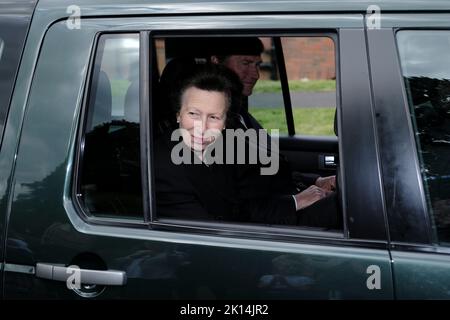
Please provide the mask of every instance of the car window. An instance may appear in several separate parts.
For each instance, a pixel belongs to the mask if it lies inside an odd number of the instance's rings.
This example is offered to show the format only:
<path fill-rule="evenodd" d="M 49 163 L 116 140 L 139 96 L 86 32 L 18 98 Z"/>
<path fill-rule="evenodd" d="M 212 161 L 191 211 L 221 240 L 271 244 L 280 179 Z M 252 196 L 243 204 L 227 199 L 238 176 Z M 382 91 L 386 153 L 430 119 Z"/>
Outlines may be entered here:
<path fill-rule="evenodd" d="M 412 120 L 426 198 L 435 237 L 439 244 L 450 246 L 450 109 L 450 31 L 438 30 L 422 30 L 418 31 L 404 30 L 397 33 L 398 48 Z"/>
<path fill-rule="evenodd" d="M 288 131 L 282 91 L 276 54 L 274 46 L 273 38 L 269 37 L 259 37 L 264 46 L 264 50 L 261 55 L 261 62 L 259 70 L 260 75 L 251 95 L 248 97 L 248 108 L 250 113 L 261 125 L 265 130 L 279 130 L 280 135 L 287 135 Z"/>
<path fill-rule="evenodd" d="M 334 119 L 336 107 L 336 80 L 335 53 L 334 42 L 330 37 L 285 37 L 281 38 L 289 85 L 290 96 L 292 104 L 295 129 L 295 133 L 300 135 L 317 136 L 335 136 L 334 127 Z"/>
<path fill-rule="evenodd" d="M 78 177 L 77 195 L 83 209 L 88 215 L 127 218 L 143 218 L 140 159 L 140 139 L 139 96 L 139 34 L 125 34 L 123 35 L 102 35 L 99 40 L 90 82 L 82 140 L 83 139 Z"/>
<path fill-rule="evenodd" d="M 151 83 L 150 98 L 152 139 L 150 146 L 152 157 L 151 172 L 152 221 L 169 218 L 203 222 L 213 221 L 313 227 L 322 230 L 342 230 L 343 219 L 337 192 L 324 192 L 334 190 L 334 182 L 321 182 L 323 201 L 314 205 L 302 192 L 319 181 L 317 172 L 323 170 L 320 159 L 329 154 L 337 154 L 338 143 L 331 150 L 329 140 L 316 146 L 317 153 L 310 156 L 319 159 L 319 163 L 311 162 L 310 166 L 314 171 L 299 172 L 290 168 L 303 168 L 310 163 L 301 152 L 302 143 L 293 139 L 288 161 L 278 143 L 278 133 L 286 134 L 287 113 L 292 111 L 285 106 L 280 82 L 287 83 L 286 66 L 280 66 L 282 47 L 278 46 L 278 54 L 271 53 L 271 47 L 278 37 L 202 37 L 158 37 L 152 43 Z M 139 34 L 104 34 L 99 37 L 89 82 L 80 144 L 78 172 L 76 176 L 76 196 L 83 211 L 89 216 L 143 219 L 143 206 L 140 134 L 139 81 Z M 225 138 L 225 147 L 234 146 L 238 149 L 230 158 L 220 160 L 220 152 L 213 151 L 213 163 L 188 163 L 176 153 L 178 147 L 187 145 L 184 137 L 175 144 L 178 129 L 188 130 L 194 142 L 197 136 L 196 128 L 186 127 L 185 115 L 189 114 L 189 121 L 204 118 L 196 113 L 202 104 L 196 97 L 187 104 L 197 110 L 184 113 L 175 104 L 184 105 L 186 96 L 180 94 L 183 81 L 191 76 L 199 66 L 216 65 L 215 75 L 225 73 L 228 81 L 234 85 L 224 91 L 230 94 L 224 101 L 229 102 L 230 112 L 217 114 L 211 110 L 207 112 L 207 124 L 211 120 L 214 125 L 227 118 L 218 130 L 223 130 L 222 138 L 230 133 L 232 138 Z M 312 127 L 333 127 L 335 106 L 311 108 L 300 105 L 293 108 L 301 111 L 298 121 L 313 122 Z M 249 62 L 247 51 L 240 51 L 243 60 L 235 60 L 211 50 L 226 41 L 239 41 L 241 48 L 252 39 L 259 43 L 257 58 Z M 296 51 L 303 37 L 284 38 L 286 65 L 295 66 L 300 62 L 293 53 L 286 55 L 286 50 Z M 242 76 L 232 67 L 232 63 L 242 63 L 250 77 Z M 326 109 L 331 118 L 325 121 L 319 116 L 302 118 Z M 207 108 L 215 108 L 217 104 L 213 94 L 206 102 Z M 206 91 L 215 91 L 208 86 L 218 83 L 214 77 L 206 80 Z M 323 77 L 334 77 L 335 71 L 322 71 Z M 264 90 L 252 86 L 261 80 Z M 335 163 L 327 173 L 331 177 L 335 172 Z M 294 91 L 298 76 L 291 76 Z M 251 105 L 259 94 L 259 106 Z M 253 82 L 247 94 L 246 81 Z M 193 147 L 187 154 L 199 155 Z M 216 137 L 218 142 L 210 145 L 219 146 L 221 139 Z M 208 145 L 205 137 L 200 144 Z M 279 79 L 263 82 L 271 77 Z M 276 98 L 269 100 L 266 93 Z M 261 131 L 262 128 L 277 130 Z M 280 76 L 284 71 L 284 81 Z M 326 70 L 324 63 L 320 68 Z M 304 214 L 296 213 L 301 209 Z"/>
<path fill-rule="evenodd" d="M 249 98 L 249 111 L 266 130 L 278 129 L 281 135 L 288 135 L 288 130 L 282 90 L 282 84 L 280 80 L 285 69 L 289 90 L 295 134 L 313 136 L 335 136 L 334 129 L 334 120 L 336 105 L 335 60 L 335 52 L 333 39 L 326 37 L 281 37 L 281 44 L 277 49 L 275 37 L 261 37 L 265 49 L 262 55 L 262 62 L 260 72 L 260 78 L 256 84 L 253 93 Z M 277 55 L 281 54 L 285 64 L 284 66 L 279 65 Z"/>
<path fill-rule="evenodd" d="M 249 153 L 244 153 L 245 161 L 253 166 L 233 168 L 233 164 L 240 164 L 224 158 L 211 164 L 204 162 L 195 163 L 198 155 L 206 151 L 208 146 L 216 146 L 197 136 L 195 125 L 185 125 L 184 106 L 187 116 L 200 120 L 202 112 L 197 104 L 195 110 L 188 112 L 189 100 L 182 89 L 191 88 L 182 81 L 195 73 L 196 68 L 213 63 L 231 71 L 241 84 L 238 108 L 231 101 L 227 115 L 232 121 L 224 123 L 219 129 L 227 147 L 236 142 L 225 135 L 244 130 L 244 135 L 251 132 L 258 136 L 261 128 L 268 130 L 262 139 L 287 134 L 287 120 L 280 79 L 280 56 L 273 52 L 274 37 L 261 36 L 257 37 L 159 37 L 154 42 L 159 73 L 152 89 L 154 101 L 152 106 L 154 130 L 153 169 L 156 210 L 155 219 L 179 219 L 197 221 L 231 222 L 293 226 L 301 225 L 336 230 L 342 229 L 342 218 L 338 193 L 332 192 L 321 202 L 310 206 L 295 196 L 318 181 L 316 174 L 295 171 L 290 168 L 304 167 L 306 161 L 300 148 L 303 144 L 292 137 L 293 148 L 288 150 L 292 162 L 287 161 L 278 144 L 269 147 L 276 170 L 265 175 L 257 162 L 251 162 Z M 300 124 L 309 122 L 309 129 L 304 129 L 303 133 L 318 135 L 334 135 L 335 93 L 333 104 L 294 105 L 296 120 Z M 285 60 L 289 70 L 300 64 L 291 76 L 293 88 L 305 88 L 300 78 L 302 65 L 314 62 L 300 59 L 295 53 L 303 39 L 292 36 L 283 40 L 286 46 Z M 323 36 L 330 52 L 326 51 L 325 63 L 316 63 L 318 78 L 335 78 L 334 48 L 333 41 Z M 187 152 L 189 160 L 180 155 L 180 151 L 186 144 L 186 140 L 193 141 L 201 140 L 202 150 L 199 154 L 192 144 L 192 154 Z M 246 46 L 246 42 L 261 41 L 262 49 L 255 54 Z M 316 145 L 317 154 L 312 155 L 312 166 L 318 168 L 320 145 Z M 262 57 L 256 72 L 251 65 L 256 55 Z M 175 135 L 180 128 L 187 131 L 188 138 Z M 335 86 L 334 79 L 328 79 L 328 88 L 332 93 Z M 305 215 L 297 214 L 295 208 L 304 206 Z M 312 40 L 303 50 L 314 50 Z M 256 84 L 251 91 L 246 88 L 247 83 Z M 321 87 L 323 80 L 310 80 Z M 337 171 L 334 163 L 330 175 Z M 336 140 L 336 148 L 330 153 L 337 153 L 338 145 Z M 207 86 L 203 91 L 215 91 Z M 322 49 L 318 47 L 315 54 L 321 53 Z M 330 185 L 321 185 L 325 188 L 335 188 Z M 239 150 L 232 154 L 239 158 Z M 321 156 L 331 152 L 323 150 Z M 241 70 L 235 69 L 242 62 Z M 320 127 L 320 131 L 312 131 L 316 127 Z M 242 46 L 232 47 L 236 43 Z M 262 150 L 256 147 L 257 153 Z"/>

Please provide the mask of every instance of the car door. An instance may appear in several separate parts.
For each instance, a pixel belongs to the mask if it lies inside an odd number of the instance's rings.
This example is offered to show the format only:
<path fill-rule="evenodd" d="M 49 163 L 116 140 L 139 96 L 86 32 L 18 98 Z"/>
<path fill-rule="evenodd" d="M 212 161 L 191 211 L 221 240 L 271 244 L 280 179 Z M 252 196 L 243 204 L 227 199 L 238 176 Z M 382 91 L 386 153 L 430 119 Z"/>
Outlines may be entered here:
<path fill-rule="evenodd" d="M 447 94 L 449 78 L 445 52 L 449 42 L 448 15 L 444 14 L 415 15 L 405 14 L 385 14 L 381 30 L 368 30 L 368 39 L 378 127 L 387 209 L 389 219 L 391 243 L 390 249 L 393 261 L 396 297 L 400 299 L 448 299 L 450 286 L 449 271 L 450 265 L 447 236 L 448 232 L 447 220 L 448 216 L 448 133 Z"/>
<path fill-rule="evenodd" d="M 119 11 L 108 12 L 108 18 L 88 17 L 101 13 L 94 4 L 84 17 L 79 30 L 68 29 L 65 10 L 55 7 L 42 9 L 42 15 L 33 26 L 24 56 L 25 67 L 21 69 L 18 80 L 23 81 L 32 76 L 33 81 L 15 92 L 4 148 L 9 154 L 0 154 L 0 165 L 11 170 L 2 172 L 2 181 L 10 181 L 7 191 L 9 216 L 4 293 L 7 298 L 76 298 L 215 299 L 293 299 L 393 298 L 390 259 L 387 248 L 378 169 L 372 126 L 367 63 L 365 49 L 363 19 L 361 15 L 232 15 L 172 16 L 118 17 Z M 154 210 L 151 127 L 148 115 L 153 87 L 150 67 L 154 35 L 193 34 L 204 32 L 215 35 L 244 30 L 250 35 L 263 35 L 266 31 L 300 30 L 309 28 L 333 30 L 339 38 L 341 111 L 337 111 L 339 124 L 351 123 L 340 131 L 342 213 L 345 221 L 342 230 L 319 230 L 306 228 L 230 223 L 190 221 L 186 219 L 161 219 Z M 97 156 L 102 159 L 114 150 L 113 164 L 100 161 L 98 168 L 112 168 L 104 186 L 105 193 L 98 193 L 99 186 L 85 185 L 85 189 L 77 189 L 80 179 L 86 179 L 83 154 L 95 138 L 86 137 L 88 132 L 97 132 L 108 145 L 100 144 Z M 137 132 L 140 146 L 139 168 L 115 156 L 131 144 L 114 145 L 109 149 L 110 142 L 121 133 Z M 127 87 L 133 77 L 139 78 L 139 110 L 128 118 L 123 108 Z M 132 191 L 116 181 L 128 181 L 138 171 L 142 189 Z M 100 88 L 106 83 L 111 92 L 98 99 Z M 21 128 L 20 141 L 15 140 L 14 128 Z M 22 244 L 17 251 L 11 245 L 11 240 Z M 94 195 L 95 203 L 87 201 L 87 194 Z M 107 102 L 107 108 L 100 107 L 99 100 Z M 90 108 L 107 112 L 89 113 Z M 354 129 L 359 131 L 358 137 L 353 141 Z M 46 19 L 54 19 L 48 29 Z M 359 178 L 364 172 L 365 180 Z M 362 108 L 367 112 L 356 112 Z"/>

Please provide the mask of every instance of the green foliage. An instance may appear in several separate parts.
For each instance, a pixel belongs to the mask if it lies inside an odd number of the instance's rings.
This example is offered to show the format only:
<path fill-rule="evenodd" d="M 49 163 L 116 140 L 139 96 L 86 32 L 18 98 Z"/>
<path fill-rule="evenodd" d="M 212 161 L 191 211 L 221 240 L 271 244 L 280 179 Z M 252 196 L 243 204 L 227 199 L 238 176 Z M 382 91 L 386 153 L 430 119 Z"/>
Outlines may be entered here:
<path fill-rule="evenodd" d="M 294 108 L 293 112 L 296 134 L 305 135 L 330 136 L 334 136 L 334 120 L 335 108 Z M 261 124 L 265 129 L 279 129 L 281 134 L 287 134 L 287 128 L 284 110 L 280 107 L 276 108 L 251 108 L 249 111 Z"/>
<path fill-rule="evenodd" d="M 311 92 L 330 91 L 334 91 L 336 88 L 335 80 L 310 80 L 306 81 L 298 80 L 289 81 L 289 87 L 291 92 Z M 259 80 L 256 84 L 253 93 L 277 93 L 281 92 L 281 85 L 280 81 L 264 80 Z"/>
<path fill-rule="evenodd" d="M 130 81 L 129 81 L 125 79 L 111 79 L 111 84 L 112 96 L 113 98 L 118 97 L 123 97 L 125 96 L 127 91 L 130 84 Z"/>

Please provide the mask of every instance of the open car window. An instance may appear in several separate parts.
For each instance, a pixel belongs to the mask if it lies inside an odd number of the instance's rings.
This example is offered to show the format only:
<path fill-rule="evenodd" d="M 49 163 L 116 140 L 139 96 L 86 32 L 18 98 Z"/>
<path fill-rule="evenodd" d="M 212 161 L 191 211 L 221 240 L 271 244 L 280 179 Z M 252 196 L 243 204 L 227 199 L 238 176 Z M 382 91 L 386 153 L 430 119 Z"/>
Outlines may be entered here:
<path fill-rule="evenodd" d="M 327 200 L 305 209 L 303 212 L 322 212 L 313 218 L 313 213 L 303 215 L 296 213 L 296 194 L 300 193 L 318 181 L 319 173 L 335 176 L 338 145 L 334 130 L 336 107 L 336 84 L 335 47 L 333 39 L 327 36 L 309 36 L 288 37 L 258 37 L 263 47 L 259 57 L 255 84 L 250 94 L 244 93 L 246 81 L 250 81 L 250 73 L 256 73 L 251 67 L 253 55 L 236 48 L 238 54 L 226 56 L 222 53 L 215 54 L 214 50 L 223 39 L 219 37 L 168 37 L 158 36 L 154 41 L 158 74 L 152 77 L 158 79 L 151 90 L 163 96 L 153 95 L 152 119 L 154 134 L 153 148 L 154 155 L 155 199 L 155 221 L 180 221 L 226 223 L 238 223 L 246 225 L 267 225 L 297 227 L 314 227 L 324 230 L 342 229 L 342 216 L 338 194 L 334 191 Z M 167 144 L 176 148 L 177 143 L 168 142 L 170 135 L 180 127 L 180 110 L 170 107 L 171 92 L 176 90 L 177 82 L 184 77 L 188 77 L 192 66 L 211 63 L 216 55 L 220 65 L 225 66 L 239 76 L 244 87 L 241 107 L 249 113 L 233 110 L 239 121 L 237 127 L 244 128 L 244 135 L 251 129 L 266 129 L 265 134 L 276 140 L 277 170 L 272 175 L 255 178 L 244 177 L 244 187 L 236 185 L 226 179 L 233 171 L 209 176 L 202 164 L 186 164 L 186 168 L 190 166 L 196 169 L 181 169 L 184 164 L 177 160 L 175 165 L 171 156 L 161 157 L 161 148 L 167 148 Z M 294 134 L 320 136 L 333 136 L 336 140 L 317 141 L 317 152 L 303 157 L 302 142 L 290 134 L 293 128 Z M 245 71 L 242 76 L 230 66 L 240 63 L 242 57 Z M 289 140 L 280 147 L 279 138 L 290 135 Z M 319 167 L 316 160 L 311 166 L 312 158 L 322 159 L 323 165 Z M 237 43 L 250 39 L 236 37 Z M 220 165 L 207 169 L 221 171 Z M 326 159 L 330 159 L 329 167 L 325 168 Z M 327 148 L 320 151 L 322 143 Z M 289 150 L 283 150 L 287 142 Z M 222 166 L 233 166 L 225 162 Z M 188 194 L 190 190 L 195 190 L 194 194 Z M 239 208 L 244 203 L 245 209 Z"/>

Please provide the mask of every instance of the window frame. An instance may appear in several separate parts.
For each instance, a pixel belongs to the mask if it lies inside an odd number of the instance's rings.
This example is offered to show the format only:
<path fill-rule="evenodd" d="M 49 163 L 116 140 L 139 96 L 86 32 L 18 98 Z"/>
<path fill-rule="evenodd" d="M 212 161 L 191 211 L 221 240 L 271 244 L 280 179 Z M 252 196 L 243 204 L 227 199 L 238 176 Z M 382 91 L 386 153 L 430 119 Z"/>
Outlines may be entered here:
<path fill-rule="evenodd" d="M 84 153 L 85 135 L 85 131 L 88 125 L 89 107 L 93 86 L 93 82 L 96 78 L 100 69 L 101 60 L 96 60 L 99 54 L 103 54 L 103 48 L 101 45 L 101 38 L 104 37 L 118 38 L 133 34 L 139 36 L 139 62 L 141 68 L 142 60 L 141 54 L 143 38 L 141 31 L 128 31 L 99 32 L 95 35 L 89 59 L 89 65 L 85 80 L 85 87 L 83 93 L 83 100 L 79 120 L 80 124 L 78 128 L 77 137 L 75 145 L 75 157 L 74 161 L 71 188 L 72 200 L 76 211 L 83 221 L 95 225 L 122 226 L 120 227 L 147 228 L 146 218 L 148 215 L 147 211 L 148 206 L 144 206 L 142 219 L 137 218 L 114 217 L 107 217 L 90 214 L 84 207 L 79 190 L 82 169 L 82 161 Z M 142 147 L 143 143 L 141 140 L 141 182 L 143 189 L 142 200 L 144 205 L 149 193 L 145 192 L 147 185 L 143 180 L 142 174 L 147 174 L 147 169 L 142 167 Z M 142 141 L 142 128 L 145 124 L 140 126 L 140 138 Z M 141 79 L 143 72 L 139 72 L 139 81 L 142 82 Z M 140 112 L 143 109 L 140 105 Z"/>
<path fill-rule="evenodd" d="M 395 34 L 397 29 L 391 26 L 382 28 L 378 30 L 367 30 L 368 54 L 371 72 L 370 76 L 372 89 L 372 94 L 375 116 L 380 163 L 382 168 L 381 173 L 385 211 L 391 246 L 405 243 L 414 245 L 430 243 L 428 224 L 424 209 L 422 186 L 416 154 L 415 144 L 408 104 L 403 78 Z M 403 170 L 397 170 L 400 166 Z"/>
<path fill-rule="evenodd" d="M 392 12 L 383 14 L 382 28 L 374 31 L 367 29 L 368 49 L 372 72 L 380 72 L 376 69 L 384 70 L 384 77 L 371 75 L 372 80 L 374 105 L 378 104 L 376 100 L 389 99 L 395 102 L 394 116 L 397 123 L 405 123 L 406 131 L 403 127 L 400 132 L 395 128 L 382 122 L 382 118 L 387 106 L 383 108 L 381 103 L 375 109 L 377 116 L 378 138 L 380 146 L 380 157 L 383 168 L 382 174 L 388 227 L 391 250 L 405 251 L 423 253 L 439 253 L 450 254 L 450 247 L 440 247 L 434 244 L 431 233 L 430 219 L 424 192 L 414 134 L 411 121 L 409 104 L 403 79 L 396 35 L 396 31 L 407 30 L 450 30 L 449 20 L 450 16 L 448 12 L 436 12 L 432 13 L 416 12 Z M 402 164 L 404 171 L 399 171 L 397 187 L 404 194 L 409 194 L 408 205 L 412 208 L 405 210 L 403 206 L 395 207 L 393 203 L 405 203 L 403 196 L 395 202 L 392 201 L 392 190 L 395 190 L 392 180 L 395 161 Z M 401 154 L 394 149 L 391 156 L 388 151 L 393 148 L 389 146 L 400 134 L 402 142 L 407 145 L 407 150 Z M 408 229 L 401 234 L 396 229 L 396 225 L 402 225 L 401 215 L 408 216 L 408 220 L 415 220 L 415 224 L 410 224 Z M 383 81 L 388 93 L 382 97 L 377 94 L 377 87 L 382 87 Z M 391 64 L 389 68 L 381 57 L 389 57 Z M 388 136 L 395 132 L 396 136 Z M 392 94 L 395 88 L 396 94 Z"/>
<path fill-rule="evenodd" d="M 311 228 L 299 226 L 265 226 L 252 223 L 247 224 L 230 222 L 196 221 L 186 219 L 164 218 L 155 220 L 153 216 L 149 222 L 151 228 L 163 230 L 201 232 L 217 234 L 225 231 L 235 236 L 256 237 L 261 236 L 265 238 L 272 236 L 277 238 L 286 236 L 291 237 L 304 237 L 317 236 L 323 239 L 329 238 L 332 239 L 348 239 L 349 233 L 345 221 L 342 231 L 338 232 L 335 230 L 331 231 L 317 230 Z M 279 38 L 284 37 L 306 37 L 313 35 L 316 37 L 328 37 L 333 41 L 335 54 L 335 64 L 336 74 L 340 72 L 339 65 L 339 39 L 338 30 L 325 29 L 323 30 L 312 29 L 292 30 L 281 32 L 264 29 L 258 30 L 243 30 L 239 33 L 228 30 L 211 30 L 192 31 L 174 30 L 157 30 L 149 32 L 150 43 L 154 44 L 156 39 L 195 37 L 195 38 L 204 37 L 234 36 L 239 37 L 251 36 Z M 336 77 L 336 109 L 340 109 L 340 101 L 338 98 L 339 77 Z M 156 213 L 156 204 L 154 191 L 150 198 L 152 199 L 151 211 Z M 289 89 L 287 83 L 284 83 L 285 89 L 290 98 Z M 286 107 L 286 103 L 283 96 L 285 115 L 287 118 Z M 345 213 L 342 220 L 346 220 Z M 290 110 L 292 116 L 292 107 Z"/>
<path fill-rule="evenodd" d="M 147 37 L 155 35 L 162 35 L 173 34 L 178 37 L 183 36 L 195 35 L 218 36 L 224 34 L 232 36 L 267 36 L 282 35 L 295 36 L 299 34 L 307 34 L 314 32 L 321 34 L 328 32 L 334 32 L 339 40 L 335 46 L 335 52 L 339 59 L 335 60 L 337 73 L 341 72 L 339 57 L 341 51 L 340 47 L 340 34 L 341 30 L 352 30 L 362 34 L 361 29 L 353 27 L 355 19 L 353 19 L 352 26 L 338 26 L 319 28 L 313 28 L 291 27 L 288 29 L 282 29 L 275 27 L 275 29 L 268 29 L 262 26 L 257 28 L 235 31 L 228 28 L 210 29 L 204 29 L 204 27 L 197 29 L 190 27 L 185 30 L 152 28 L 132 28 L 113 32 L 99 31 L 99 34 L 114 33 L 140 33 L 141 36 L 147 33 Z M 82 214 L 83 220 L 89 223 L 101 225 L 112 225 L 126 227 L 126 226 L 144 228 L 186 232 L 186 230 L 194 234 L 209 234 L 217 236 L 242 237 L 266 240 L 283 240 L 283 234 L 286 234 L 286 227 L 280 227 L 280 234 L 273 234 L 274 227 L 256 227 L 256 232 L 241 231 L 236 229 L 240 228 L 248 230 L 250 226 L 237 226 L 230 224 L 230 229 L 225 232 L 223 231 L 226 224 L 220 224 L 218 229 L 208 228 L 196 226 L 170 225 L 162 223 L 158 224 L 151 221 L 147 220 L 142 223 L 132 223 L 128 220 L 99 218 L 95 217 L 87 217 Z M 386 238 L 382 235 L 373 238 L 369 235 L 367 239 L 363 234 L 362 239 L 350 231 L 350 226 L 348 226 L 343 235 L 340 231 L 338 236 L 333 236 L 331 232 L 326 232 L 331 236 L 328 240 L 320 232 L 312 231 L 311 236 L 307 235 L 305 229 L 298 229 L 292 232 L 292 236 L 289 236 L 289 241 L 300 242 L 307 238 L 308 242 L 315 241 L 320 243 L 330 241 L 344 244 L 349 243 L 368 243 L 373 246 L 385 248 L 385 244 Z M 153 179 L 151 175 L 152 165 L 151 148 L 149 144 L 143 147 L 147 154 L 151 154 L 146 158 L 146 170 L 149 170 L 148 175 L 148 193 L 143 197 L 150 196 L 149 205 L 145 209 L 149 208 L 147 217 L 151 217 L 151 213 L 154 208 L 154 197 L 152 187 L 153 183 Z M 141 108 L 147 107 L 151 105 L 149 86 L 143 89 L 141 84 Z M 338 73 L 336 78 L 337 84 L 336 92 L 337 96 L 337 122 L 341 124 L 340 95 L 341 95 L 339 86 L 340 76 Z M 95 55 L 95 49 L 91 54 L 90 66 L 87 72 L 85 91 L 90 78 L 92 67 L 91 65 Z M 146 136 L 150 137 L 150 119 L 143 123 L 147 126 L 147 131 Z M 143 75 L 141 73 L 141 83 L 148 82 L 152 80 L 150 75 L 147 75 L 147 79 L 142 79 Z M 153 42 L 151 41 L 148 46 L 144 47 L 141 42 L 141 50 L 145 50 L 149 51 Z M 79 147 L 79 138 L 75 144 L 76 148 L 75 153 L 78 153 Z M 142 101 L 144 100 L 147 95 L 148 102 L 147 106 L 143 105 Z M 153 63 L 150 51 L 147 58 Z M 348 217 L 344 216 L 344 223 L 347 227 L 347 221 Z M 343 202 L 343 211 L 346 212 L 346 204 Z M 85 111 L 85 100 L 81 111 Z M 214 227 L 214 224 L 207 222 L 208 225 Z M 340 143 L 340 154 L 343 149 Z M 347 14 L 341 17 L 348 18 Z M 267 237 L 268 234 L 274 237 Z M 142 60 L 143 55 L 139 56 Z M 76 176 L 77 171 L 73 174 Z M 152 63 L 149 65 L 156 65 Z"/>

